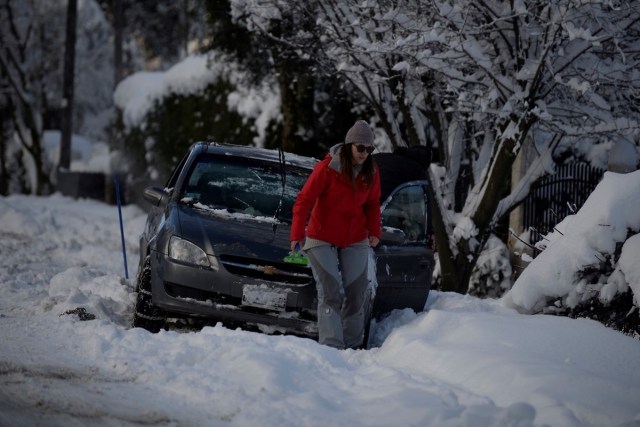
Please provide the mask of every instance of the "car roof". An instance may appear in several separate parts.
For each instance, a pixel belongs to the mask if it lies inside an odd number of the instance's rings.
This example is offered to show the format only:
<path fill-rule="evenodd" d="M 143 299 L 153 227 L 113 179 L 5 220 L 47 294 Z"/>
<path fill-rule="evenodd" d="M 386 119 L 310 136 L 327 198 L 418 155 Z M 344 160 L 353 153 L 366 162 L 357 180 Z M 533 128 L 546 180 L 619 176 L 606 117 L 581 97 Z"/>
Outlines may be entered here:
<path fill-rule="evenodd" d="M 280 155 L 279 150 L 254 147 L 230 144 L 226 144 L 215 142 L 207 142 L 204 141 L 194 144 L 194 149 L 198 150 L 203 153 L 207 153 L 221 155 L 228 155 L 259 160 L 263 160 L 280 163 Z M 286 152 L 284 152 L 285 163 L 297 167 L 309 169 L 313 169 L 318 160 L 314 158 Z"/>

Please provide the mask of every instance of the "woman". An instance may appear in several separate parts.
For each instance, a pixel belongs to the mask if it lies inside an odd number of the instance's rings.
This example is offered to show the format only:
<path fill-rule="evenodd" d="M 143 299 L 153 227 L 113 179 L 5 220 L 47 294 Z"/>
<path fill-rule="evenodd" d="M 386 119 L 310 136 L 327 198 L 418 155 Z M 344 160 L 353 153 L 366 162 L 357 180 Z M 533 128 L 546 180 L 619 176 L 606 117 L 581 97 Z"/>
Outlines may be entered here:
<path fill-rule="evenodd" d="M 318 296 L 318 321 L 319 343 L 338 348 L 357 348 L 362 344 L 364 335 L 364 316 L 363 303 L 368 284 L 367 276 L 369 253 L 369 247 L 375 247 L 379 242 L 381 231 L 380 206 L 380 180 L 377 168 L 371 155 L 373 148 L 373 133 L 366 121 L 357 121 L 346 134 L 345 142 L 332 147 L 324 160 L 318 163 L 297 197 L 293 210 L 293 220 L 290 237 L 292 252 L 304 241 L 303 249 L 310 263 L 316 281 Z M 310 219 L 305 233 L 305 226 L 310 213 Z"/>

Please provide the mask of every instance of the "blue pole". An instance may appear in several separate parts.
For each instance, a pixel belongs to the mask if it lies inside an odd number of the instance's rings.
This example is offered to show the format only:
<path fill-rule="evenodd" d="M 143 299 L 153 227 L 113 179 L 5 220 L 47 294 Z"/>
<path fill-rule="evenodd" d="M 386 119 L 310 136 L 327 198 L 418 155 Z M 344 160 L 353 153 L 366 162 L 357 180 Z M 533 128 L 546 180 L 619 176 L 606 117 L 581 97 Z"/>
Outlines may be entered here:
<path fill-rule="evenodd" d="M 123 224 L 121 206 L 120 191 L 119 187 L 118 174 L 114 175 L 116 197 L 119 216 L 121 239 L 123 255 L 124 260 L 125 278 L 128 279 L 128 272 L 126 251 L 125 240 L 123 228 Z"/>

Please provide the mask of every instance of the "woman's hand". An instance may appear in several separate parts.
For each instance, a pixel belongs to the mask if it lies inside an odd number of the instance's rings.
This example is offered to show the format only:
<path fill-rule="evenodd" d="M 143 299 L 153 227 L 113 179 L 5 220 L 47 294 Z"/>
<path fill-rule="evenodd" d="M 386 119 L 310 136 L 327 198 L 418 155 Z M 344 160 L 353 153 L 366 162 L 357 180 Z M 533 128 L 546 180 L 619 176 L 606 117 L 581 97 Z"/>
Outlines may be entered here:
<path fill-rule="evenodd" d="M 378 237 L 374 236 L 369 236 L 369 243 L 371 247 L 376 247 L 378 244 L 380 240 Z"/>
<path fill-rule="evenodd" d="M 291 247 L 290 245 L 291 251 L 291 252 L 295 252 L 296 251 L 296 247 L 300 247 L 300 242 L 298 241 L 291 241 Z"/>

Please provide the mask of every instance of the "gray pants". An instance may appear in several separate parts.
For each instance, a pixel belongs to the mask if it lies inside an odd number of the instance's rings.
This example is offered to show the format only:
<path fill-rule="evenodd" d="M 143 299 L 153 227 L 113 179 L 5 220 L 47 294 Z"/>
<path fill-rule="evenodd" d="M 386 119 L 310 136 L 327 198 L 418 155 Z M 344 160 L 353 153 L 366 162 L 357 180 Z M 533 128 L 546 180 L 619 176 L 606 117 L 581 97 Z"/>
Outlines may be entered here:
<path fill-rule="evenodd" d="M 364 336 L 364 314 L 363 303 L 368 284 L 367 275 L 367 266 L 369 254 L 369 248 L 367 244 L 358 243 L 342 249 L 328 245 L 317 246 L 305 251 L 312 268 L 317 287 L 318 299 L 318 322 L 319 342 L 339 349 L 350 348 L 357 348 L 362 344 Z"/>

